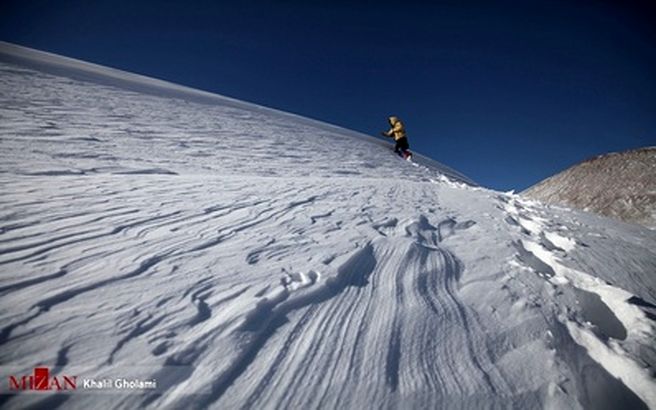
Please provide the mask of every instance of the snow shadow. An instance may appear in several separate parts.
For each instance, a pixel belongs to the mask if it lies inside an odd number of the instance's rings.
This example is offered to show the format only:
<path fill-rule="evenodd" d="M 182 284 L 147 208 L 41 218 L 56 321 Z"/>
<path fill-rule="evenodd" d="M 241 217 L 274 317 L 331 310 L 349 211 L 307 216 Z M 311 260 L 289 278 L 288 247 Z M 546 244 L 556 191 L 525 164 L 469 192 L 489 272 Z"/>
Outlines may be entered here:
<path fill-rule="evenodd" d="M 547 279 L 553 278 L 555 276 L 555 272 L 552 267 L 547 264 L 537 257 L 531 252 L 526 249 L 523 244 L 521 240 L 519 240 L 512 243 L 517 250 L 519 254 L 517 256 L 518 260 L 535 271 L 538 276 L 545 275 Z"/>
<path fill-rule="evenodd" d="M 602 301 L 600 295 L 574 287 L 572 288 L 578 300 L 583 318 L 594 325 L 593 332 L 599 337 L 603 339 L 610 337 L 620 340 L 625 340 L 627 336 L 627 330 L 606 304 Z"/>

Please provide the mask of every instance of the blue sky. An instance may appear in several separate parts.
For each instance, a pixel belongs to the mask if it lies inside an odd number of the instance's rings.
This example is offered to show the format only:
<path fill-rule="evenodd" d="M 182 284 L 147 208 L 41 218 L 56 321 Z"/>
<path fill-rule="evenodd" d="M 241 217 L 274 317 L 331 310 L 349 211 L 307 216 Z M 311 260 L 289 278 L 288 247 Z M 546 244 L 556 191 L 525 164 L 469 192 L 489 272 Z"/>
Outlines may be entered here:
<path fill-rule="evenodd" d="M 5 0 L 0 7 L 0 39 L 14 43 L 172 81 L 299 114 L 374 135 L 387 127 L 386 118 L 395 114 L 405 121 L 412 149 L 454 167 L 483 185 L 504 190 L 520 190 L 595 154 L 656 144 L 656 15 L 647 2 L 569 1 L 471 1 L 426 2 L 198 1 L 85 1 Z"/>

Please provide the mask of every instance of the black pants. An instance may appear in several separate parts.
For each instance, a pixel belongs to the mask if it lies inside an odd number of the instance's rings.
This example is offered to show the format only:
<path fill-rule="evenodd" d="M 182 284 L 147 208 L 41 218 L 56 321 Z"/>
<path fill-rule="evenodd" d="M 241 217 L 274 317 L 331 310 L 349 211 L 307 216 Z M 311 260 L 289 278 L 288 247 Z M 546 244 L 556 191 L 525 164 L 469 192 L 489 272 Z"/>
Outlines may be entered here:
<path fill-rule="evenodd" d="M 408 141 L 406 137 L 399 138 L 401 139 L 396 140 L 396 144 L 394 150 L 396 153 L 400 154 L 404 152 L 409 149 L 409 145 Z"/>

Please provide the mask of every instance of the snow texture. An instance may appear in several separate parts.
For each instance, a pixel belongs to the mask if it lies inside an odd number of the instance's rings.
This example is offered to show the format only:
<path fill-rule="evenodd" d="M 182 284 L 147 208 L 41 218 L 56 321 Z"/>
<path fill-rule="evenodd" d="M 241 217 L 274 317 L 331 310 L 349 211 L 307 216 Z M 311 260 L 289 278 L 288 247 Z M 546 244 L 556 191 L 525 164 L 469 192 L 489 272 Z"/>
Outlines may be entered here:
<path fill-rule="evenodd" d="M 129 376 L 158 380 L 158 391 L 0 395 L 0 403 L 8 408 L 131 408 L 145 406 L 156 408 L 655 408 L 656 232 L 581 212 L 546 207 L 515 195 L 481 188 L 448 167 L 417 155 L 413 164 L 393 156 L 389 143 L 312 120 L 159 81 L 1 43 L 0 62 L 1 213 L 0 218 L 0 365 L 24 375 L 37 365 L 49 366 L 53 373 L 84 377 Z"/>

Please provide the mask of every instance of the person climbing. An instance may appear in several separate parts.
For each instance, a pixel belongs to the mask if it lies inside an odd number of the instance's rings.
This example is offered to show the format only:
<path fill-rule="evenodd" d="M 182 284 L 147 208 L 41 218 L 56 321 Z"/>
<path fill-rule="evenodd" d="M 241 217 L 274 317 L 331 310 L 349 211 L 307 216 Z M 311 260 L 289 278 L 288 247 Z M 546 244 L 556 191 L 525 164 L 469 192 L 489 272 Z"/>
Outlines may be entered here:
<path fill-rule="evenodd" d="M 398 117 L 394 116 L 390 116 L 388 119 L 391 127 L 389 131 L 380 133 L 386 137 L 394 138 L 396 143 L 394 148 L 394 152 L 405 159 L 411 159 L 412 154 L 409 150 L 409 145 L 404 126 Z"/>

